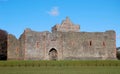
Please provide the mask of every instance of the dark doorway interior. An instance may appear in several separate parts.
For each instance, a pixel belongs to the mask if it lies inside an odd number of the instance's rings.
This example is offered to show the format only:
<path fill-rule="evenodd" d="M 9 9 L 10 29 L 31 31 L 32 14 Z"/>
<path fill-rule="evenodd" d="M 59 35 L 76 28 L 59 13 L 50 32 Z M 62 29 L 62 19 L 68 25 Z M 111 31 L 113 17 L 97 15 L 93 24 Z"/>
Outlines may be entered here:
<path fill-rule="evenodd" d="M 58 54 L 56 49 L 54 48 L 52 48 L 49 52 L 49 59 L 52 60 L 57 60 L 57 56 Z"/>

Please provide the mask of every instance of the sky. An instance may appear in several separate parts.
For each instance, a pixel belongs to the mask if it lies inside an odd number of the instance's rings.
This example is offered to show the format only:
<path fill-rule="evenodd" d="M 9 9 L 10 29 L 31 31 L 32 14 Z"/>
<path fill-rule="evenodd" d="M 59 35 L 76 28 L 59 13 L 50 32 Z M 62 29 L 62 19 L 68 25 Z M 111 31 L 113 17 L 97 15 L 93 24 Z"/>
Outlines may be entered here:
<path fill-rule="evenodd" d="M 26 28 L 30 28 L 35 31 L 41 31 L 39 32 L 46 31 L 51 31 L 51 27 L 52 27 L 56 24 L 61 24 L 62 20 L 63 20 L 68 16 L 74 24 L 79 24 L 80 26 L 80 31 L 83 32 L 104 32 L 107 30 L 114 30 L 116 33 L 116 46 L 119 47 L 120 47 L 120 0 L 0 0 L 0 29 L 6 30 L 9 34 L 14 34 L 18 39 L 20 36 Z"/>

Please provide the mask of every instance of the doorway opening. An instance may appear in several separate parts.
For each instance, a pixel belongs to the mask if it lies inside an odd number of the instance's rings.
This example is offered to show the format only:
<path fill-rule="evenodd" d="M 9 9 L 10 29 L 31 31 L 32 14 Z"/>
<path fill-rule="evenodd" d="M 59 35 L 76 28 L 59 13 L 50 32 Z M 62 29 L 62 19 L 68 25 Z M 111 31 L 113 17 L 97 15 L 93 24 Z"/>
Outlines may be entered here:
<path fill-rule="evenodd" d="M 58 58 L 58 54 L 56 49 L 55 48 L 51 48 L 53 49 L 50 49 L 49 54 L 49 59 L 52 60 L 57 60 Z"/>

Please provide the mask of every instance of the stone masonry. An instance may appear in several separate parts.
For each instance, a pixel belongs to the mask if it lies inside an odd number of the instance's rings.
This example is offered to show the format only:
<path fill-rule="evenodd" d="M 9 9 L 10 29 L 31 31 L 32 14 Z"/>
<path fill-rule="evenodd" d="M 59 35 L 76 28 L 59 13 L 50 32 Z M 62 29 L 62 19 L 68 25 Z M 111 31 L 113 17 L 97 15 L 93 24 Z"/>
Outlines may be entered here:
<path fill-rule="evenodd" d="M 10 60 L 31 60 L 101 60 L 112 59 L 116 59 L 116 35 L 115 31 L 111 30 L 104 32 L 80 32 L 80 26 L 78 25 L 73 24 L 68 17 L 61 23 L 63 24 L 60 25 L 58 24 L 53 27 L 52 28 L 52 32 L 44 31 L 46 32 L 37 32 L 30 29 L 26 29 L 19 39 L 16 39 L 15 36 L 14 36 L 10 34 L 8 36 L 8 40 L 7 59 Z"/>

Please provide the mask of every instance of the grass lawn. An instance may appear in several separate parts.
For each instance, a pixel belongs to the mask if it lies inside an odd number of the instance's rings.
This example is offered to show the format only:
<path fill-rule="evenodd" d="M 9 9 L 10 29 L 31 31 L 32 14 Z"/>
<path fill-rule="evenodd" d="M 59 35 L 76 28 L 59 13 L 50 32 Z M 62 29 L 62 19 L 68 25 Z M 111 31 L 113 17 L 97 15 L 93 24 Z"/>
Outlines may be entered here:
<path fill-rule="evenodd" d="M 22 66 L 20 67 L 14 66 L 16 67 L 0 67 L 0 74 L 120 74 L 120 66 L 60 66 L 62 67 L 58 66 L 42 66 L 38 67 L 34 66 L 35 67 L 30 66 L 26 67 Z"/>

